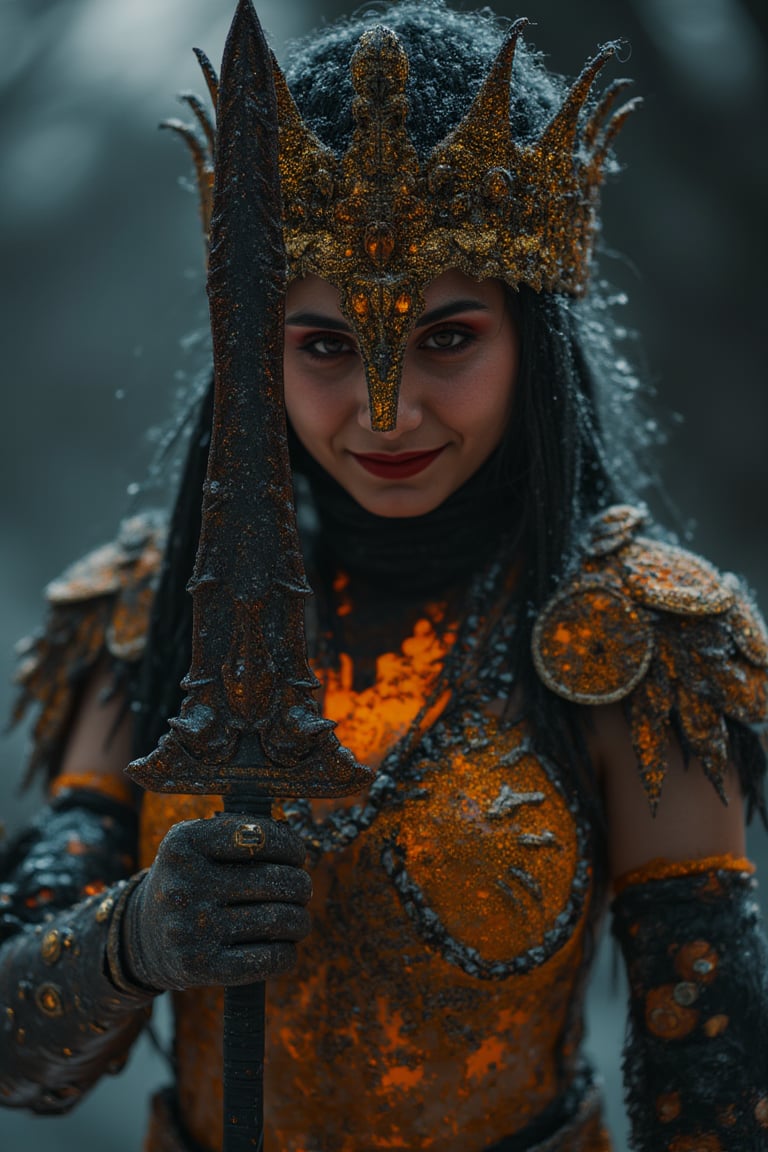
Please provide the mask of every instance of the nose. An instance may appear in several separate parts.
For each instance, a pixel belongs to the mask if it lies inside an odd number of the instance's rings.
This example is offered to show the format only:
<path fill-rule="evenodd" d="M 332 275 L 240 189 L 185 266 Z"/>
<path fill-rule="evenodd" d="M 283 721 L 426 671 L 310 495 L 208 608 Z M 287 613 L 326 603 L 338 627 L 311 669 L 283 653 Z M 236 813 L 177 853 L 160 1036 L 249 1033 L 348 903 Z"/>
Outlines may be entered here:
<path fill-rule="evenodd" d="M 404 433 L 416 430 L 423 421 L 423 411 L 421 398 L 417 389 L 404 372 L 400 385 L 395 428 L 387 432 L 376 431 L 375 435 L 385 441 L 397 441 Z M 372 431 L 371 419 L 367 388 L 365 388 L 358 407 L 358 421 L 361 427 L 367 432 Z"/>

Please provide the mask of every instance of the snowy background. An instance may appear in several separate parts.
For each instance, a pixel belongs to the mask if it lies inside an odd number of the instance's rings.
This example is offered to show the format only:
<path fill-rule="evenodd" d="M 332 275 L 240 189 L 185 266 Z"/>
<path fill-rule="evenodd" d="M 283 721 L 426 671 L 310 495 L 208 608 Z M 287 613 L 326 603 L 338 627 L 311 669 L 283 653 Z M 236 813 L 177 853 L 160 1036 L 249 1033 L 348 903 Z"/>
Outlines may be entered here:
<path fill-rule="evenodd" d="M 190 47 L 200 44 L 218 64 L 233 0 L 0 0 L 0 320 L 4 368 L 0 408 L 0 709 L 8 713 L 13 642 L 38 624 L 42 586 L 73 558 L 113 535 L 131 486 L 143 480 L 155 446 L 145 429 L 167 427 L 177 394 L 205 361 L 196 333 L 206 320 L 196 199 L 178 186 L 189 170 L 181 145 L 153 128 L 161 118 L 178 114 L 174 92 L 203 88 Z M 764 129 L 768 115 L 768 7 L 756 0 L 531 0 L 519 7 L 497 2 L 498 13 L 534 19 L 528 38 L 547 53 L 554 68 L 572 76 L 600 41 L 623 36 L 632 48 L 620 71 L 634 76 L 646 105 L 621 135 L 619 155 L 628 172 L 605 190 L 606 275 L 628 298 L 625 327 L 642 331 L 645 373 L 657 390 L 654 416 L 671 437 L 661 462 L 672 504 L 693 545 L 720 565 L 743 573 L 768 607 L 768 397 L 765 368 L 768 166 Z M 51 1120 L 0 1111 L 2 1152 L 139 1152 L 148 1091 L 163 1079 L 162 1060 L 142 1041 L 125 1073 L 102 1084 L 72 1117 Z M 608 949 L 603 950 L 593 985 L 590 1045 L 605 1075 L 617 1152 L 626 1150 L 618 1061 L 623 1025 L 623 993 L 613 993 Z M 259 13 L 280 58 L 289 39 L 355 5 L 259 0 Z M 2 742 L 0 817 L 10 831 L 22 824 L 40 798 L 16 790 L 26 737 L 20 732 Z M 768 837 L 754 830 L 751 849 L 768 877 Z M 630 360 L 639 349 L 628 340 Z"/>

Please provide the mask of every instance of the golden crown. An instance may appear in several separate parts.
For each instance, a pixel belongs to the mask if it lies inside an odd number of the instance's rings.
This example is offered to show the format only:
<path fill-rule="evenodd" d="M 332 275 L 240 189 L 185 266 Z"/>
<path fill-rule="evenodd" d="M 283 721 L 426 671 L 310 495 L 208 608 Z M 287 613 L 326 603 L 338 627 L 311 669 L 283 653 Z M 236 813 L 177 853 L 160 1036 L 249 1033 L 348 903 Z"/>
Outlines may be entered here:
<path fill-rule="evenodd" d="M 279 125 L 280 171 L 289 280 L 315 273 L 339 289 L 342 311 L 354 330 L 366 370 L 372 427 L 384 431 L 394 428 L 403 355 L 414 325 L 424 307 L 424 291 L 432 279 L 455 267 L 474 279 L 498 278 L 514 288 L 523 282 L 535 290 L 581 295 L 586 287 L 597 226 L 598 197 L 612 140 L 638 100 L 615 107 L 629 80 L 615 80 L 589 110 L 585 107 L 598 74 L 616 48 L 607 44 L 590 60 L 537 140 L 516 144 L 510 124 L 512 69 L 517 41 L 528 20 L 515 21 L 468 113 L 422 163 L 408 133 L 406 88 L 409 66 L 406 51 L 395 33 L 380 24 L 362 34 L 351 59 L 353 135 L 346 153 L 339 158 L 305 125 L 277 62 L 273 61 Z M 175 120 L 165 122 L 187 140 L 195 161 L 206 240 L 210 229 L 216 130 L 205 108 L 193 94 L 183 95 L 201 128 Z M 196 50 L 215 108 L 218 89 L 216 74 L 204 54 Z"/>

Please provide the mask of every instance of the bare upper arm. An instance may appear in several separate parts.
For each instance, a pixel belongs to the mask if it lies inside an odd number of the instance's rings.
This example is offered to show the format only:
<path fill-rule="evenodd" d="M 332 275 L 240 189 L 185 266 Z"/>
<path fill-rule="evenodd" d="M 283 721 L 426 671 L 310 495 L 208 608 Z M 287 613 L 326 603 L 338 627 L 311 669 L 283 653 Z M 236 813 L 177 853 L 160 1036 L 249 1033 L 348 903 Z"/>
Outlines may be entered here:
<path fill-rule="evenodd" d="M 59 773 L 52 783 L 51 790 L 55 793 L 66 787 L 81 787 L 103 792 L 126 803 L 136 802 L 137 790 L 124 771 L 132 756 L 133 724 L 131 714 L 125 707 L 125 697 L 119 693 L 110 695 L 111 677 L 107 670 L 100 666 L 86 685 L 74 716 L 63 754 Z"/>
<path fill-rule="evenodd" d="M 728 804 L 724 805 L 704 773 L 698 760 L 692 759 L 686 768 L 681 750 L 676 741 L 670 745 L 667 772 L 656 814 L 652 814 L 639 774 L 637 759 L 631 741 L 629 727 L 621 705 L 615 704 L 594 709 L 593 730 L 590 739 L 602 785 L 608 830 L 610 867 L 613 878 L 640 867 L 658 856 L 675 861 L 730 854 L 741 857 L 745 854 L 744 807 L 736 770 L 731 766 L 724 781 Z"/>

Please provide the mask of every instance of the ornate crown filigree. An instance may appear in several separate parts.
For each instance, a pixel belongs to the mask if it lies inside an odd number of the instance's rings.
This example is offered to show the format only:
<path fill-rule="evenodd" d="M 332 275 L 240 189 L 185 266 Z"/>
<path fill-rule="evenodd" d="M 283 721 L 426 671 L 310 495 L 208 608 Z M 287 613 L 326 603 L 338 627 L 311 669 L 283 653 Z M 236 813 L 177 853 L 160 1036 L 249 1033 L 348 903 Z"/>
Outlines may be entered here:
<path fill-rule="evenodd" d="M 615 80 L 591 108 L 585 107 L 598 74 L 616 48 L 607 44 L 588 62 L 538 139 L 519 145 L 513 138 L 509 116 L 513 58 L 526 19 L 515 22 L 466 116 L 422 163 L 408 134 L 406 87 L 409 59 L 395 32 L 378 25 L 362 35 L 351 60 L 354 131 L 348 150 L 339 158 L 304 123 L 276 60 L 274 66 L 280 133 L 280 169 L 284 211 L 284 235 L 290 280 L 315 273 L 339 289 L 342 309 L 357 337 L 366 372 L 373 429 L 388 430 L 395 426 L 400 375 L 406 344 L 423 307 L 425 287 L 445 270 L 456 268 L 478 280 L 496 276 L 514 288 L 523 282 L 535 290 L 581 295 L 586 287 L 597 226 L 597 203 L 611 141 L 639 100 L 615 106 L 629 80 Z M 197 97 L 184 94 L 204 134 L 177 120 L 165 122 L 189 143 L 196 165 L 205 233 L 210 230 L 215 134 L 211 119 Z M 218 84 L 210 61 L 197 51 L 215 106 Z"/>

